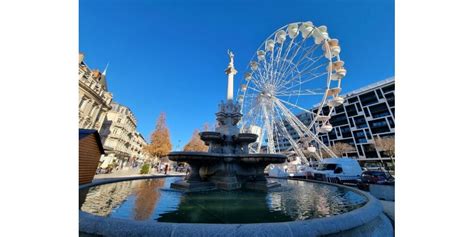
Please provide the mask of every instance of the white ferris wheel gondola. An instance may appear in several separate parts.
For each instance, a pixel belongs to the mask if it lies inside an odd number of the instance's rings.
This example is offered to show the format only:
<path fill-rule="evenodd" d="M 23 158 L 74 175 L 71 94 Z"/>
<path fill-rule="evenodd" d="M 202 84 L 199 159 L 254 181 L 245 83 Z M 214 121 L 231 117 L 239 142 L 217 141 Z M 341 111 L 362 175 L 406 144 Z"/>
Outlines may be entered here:
<path fill-rule="evenodd" d="M 240 87 L 238 100 L 241 105 L 243 117 L 240 124 L 242 132 L 251 132 L 258 133 L 259 139 L 250 148 L 251 152 L 284 153 L 294 152 L 304 161 L 308 161 L 300 148 L 302 143 L 309 142 L 311 148 L 316 147 L 318 151 L 324 151 L 331 156 L 336 155 L 320 140 L 319 136 L 332 131 L 333 127 L 329 122 L 334 108 L 341 105 L 344 101 L 343 97 L 339 96 L 341 90 L 341 80 L 346 74 L 344 63 L 340 58 L 341 48 L 338 39 L 331 39 L 326 26 L 316 26 L 310 21 L 288 24 L 275 31 L 265 40 L 257 50 L 249 64 L 249 71 L 245 73 Z"/>

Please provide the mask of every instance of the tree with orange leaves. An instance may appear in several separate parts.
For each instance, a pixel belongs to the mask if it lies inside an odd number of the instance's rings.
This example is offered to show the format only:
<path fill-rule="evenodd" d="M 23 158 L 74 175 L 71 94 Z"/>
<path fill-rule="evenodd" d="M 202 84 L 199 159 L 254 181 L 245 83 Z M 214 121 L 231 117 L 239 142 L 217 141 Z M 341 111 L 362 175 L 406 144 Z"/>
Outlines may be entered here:
<path fill-rule="evenodd" d="M 166 113 L 161 113 L 157 121 L 156 127 L 155 131 L 151 134 L 151 143 L 144 147 L 145 152 L 151 155 L 151 156 L 161 158 L 165 156 L 170 152 L 172 148 L 172 143 L 171 145 L 169 130 L 166 124 Z"/>
<path fill-rule="evenodd" d="M 184 146 L 183 151 L 201 151 L 203 152 L 208 151 L 208 146 L 206 146 L 204 142 L 201 139 L 199 135 L 199 130 L 197 129 L 195 129 L 191 138 L 189 142 Z M 206 123 L 205 122 L 203 129 L 203 131 L 209 131 L 209 125 Z"/>

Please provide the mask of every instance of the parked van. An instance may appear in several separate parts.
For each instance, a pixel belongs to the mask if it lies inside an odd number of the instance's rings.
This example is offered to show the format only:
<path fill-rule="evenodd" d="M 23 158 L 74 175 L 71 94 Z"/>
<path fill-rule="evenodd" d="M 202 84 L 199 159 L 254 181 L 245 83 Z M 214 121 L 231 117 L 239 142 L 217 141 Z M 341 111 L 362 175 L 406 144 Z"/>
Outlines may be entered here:
<path fill-rule="evenodd" d="M 313 171 L 313 177 L 315 180 L 331 182 L 336 183 L 340 183 L 349 182 L 356 183 L 361 178 L 362 170 L 357 160 L 349 158 L 328 158 L 322 160 L 317 167 Z"/>

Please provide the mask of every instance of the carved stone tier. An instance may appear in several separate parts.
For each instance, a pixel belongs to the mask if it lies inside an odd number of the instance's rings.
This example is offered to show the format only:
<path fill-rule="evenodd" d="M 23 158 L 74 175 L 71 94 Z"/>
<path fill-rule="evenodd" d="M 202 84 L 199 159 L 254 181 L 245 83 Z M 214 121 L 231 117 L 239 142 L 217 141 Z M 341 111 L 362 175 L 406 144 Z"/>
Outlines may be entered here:
<path fill-rule="evenodd" d="M 190 191 L 195 191 L 210 190 L 213 184 L 216 189 L 229 190 L 239 189 L 243 187 L 251 189 L 265 190 L 278 185 L 271 183 L 267 183 L 264 173 L 265 167 L 272 163 L 285 163 L 287 156 L 278 154 L 226 154 L 203 152 L 173 152 L 169 154 L 169 159 L 178 162 L 187 162 L 191 167 L 191 171 L 186 181 L 182 181 L 170 187 Z"/>

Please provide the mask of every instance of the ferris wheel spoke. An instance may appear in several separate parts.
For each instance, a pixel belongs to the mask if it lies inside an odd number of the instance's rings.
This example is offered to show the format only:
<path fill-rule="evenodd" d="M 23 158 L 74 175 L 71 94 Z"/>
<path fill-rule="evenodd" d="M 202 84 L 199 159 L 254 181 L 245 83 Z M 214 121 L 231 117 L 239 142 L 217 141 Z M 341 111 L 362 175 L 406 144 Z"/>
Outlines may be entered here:
<path fill-rule="evenodd" d="M 263 83 L 263 82 L 259 80 L 257 80 L 261 78 L 258 78 L 251 81 L 252 83 L 253 81 L 254 86 L 255 84 L 254 88 L 261 90 L 264 88 Z"/>
<path fill-rule="evenodd" d="M 254 72 L 258 73 L 257 74 L 257 77 L 260 77 L 257 79 L 260 79 L 262 83 L 265 83 L 266 81 L 265 71 L 261 71 L 263 70 L 259 65 L 256 70 Z"/>
<path fill-rule="evenodd" d="M 293 137 L 288 131 L 288 130 L 283 122 L 284 121 L 281 116 L 283 114 L 279 114 L 280 120 L 278 120 L 278 124 L 285 135 L 287 135 L 283 137 L 289 142 L 291 146 L 287 151 L 292 148 L 304 162 L 307 162 L 307 160 L 303 152 L 299 149 L 297 148 L 299 147 L 297 142 L 293 139 Z"/>
<path fill-rule="evenodd" d="M 314 52 L 319 46 L 320 45 L 314 45 L 306 47 L 302 47 L 303 44 L 304 46 L 304 41 L 299 44 L 297 49 L 295 50 L 293 55 L 290 60 L 285 64 L 287 65 L 282 65 L 281 70 L 284 73 L 292 69 L 296 69 L 303 61 L 304 59 L 308 59 L 310 57 L 306 57 L 308 56 Z M 302 55 L 298 55 L 298 53 L 301 49 L 305 53 Z M 298 56 L 297 60 L 296 58 L 297 54 Z M 295 63 L 293 61 L 296 59 Z M 289 62 L 293 62 L 294 63 L 289 63 Z"/>
<path fill-rule="evenodd" d="M 289 124 L 301 138 L 304 134 L 302 130 L 298 124 L 299 119 L 294 116 L 289 109 L 284 106 L 279 100 L 273 100 L 275 101 L 275 105 L 282 111 L 282 113 L 286 119 L 286 120 Z"/>
<path fill-rule="evenodd" d="M 301 128 L 303 131 L 303 135 L 298 132 L 300 139 L 298 139 L 298 141 L 302 138 L 308 136 L 310 137 L 322 147 L 329 155 L 333 157 L 337 157 L 332 150 L 327 147 L 319 138 L 317 135 L 316 135 L 297 118 L 291 112 L 290 114 L 288 110 L 283 104 L 276 101 L 276 105 L 280 107 L 280 109 L 288 111 L 285 114 L 289 116 L 297 126 L 293 127 L 297 132 L 299 130 L 295 128 Z M 291 122 L 290 125 L 292 124 Z"/>
<path fill-rule="evenodd" d="M 247 118 L 249 117 L 253 118 L 250 116 L 252 114 L 256 107 L 253 107 L 249 109 L 250 110 L 246 112 L 243 116 L 243 118 Z M 245 121 L 247 121 L 243 119 L 240 121 L 243 121 L 243 126 L 245 125 Z"/>
<path fill-rule="evenodd" d="M 290 87 L 286 87 L 285 89 L 289 90 L 294 88 L 298 86 L 300 86 L 306 83 L 313 81 L 318 78 L 327 74 L 329 73 L 326 72 L 322 72 L 324 73 L 316 74 L 314 76 L 307 78 L 306 78 L 302 81 L 297 82 L 295 85 L 291 85 Z"/>
<path fill-rule="evenodd" d="M 303 56 L 299 58 L 297 62 L 292 65 L 294 66 L 290 66 L 290 64 L 282 70 L 283 74 L 284 74 L 292 69 L 297 69 L 300 64 L 301 63 L 302 63 L 304 59 L 309 59 L 307 60 L 311 61 L 313 60 L 309 57 L 308 56 L 313 53 L 313 52 L 319 48 L 319 45 L 314 45 L 310 47 L 308 48 L 310 49 L 305 48 L 307 49 L 304 55 Z M 320 59 L 319 57 L 318 61 Z M 325 55 L 320 55 L 323 56 Z"/>
<path fill-rule="evenodd" d="M 256 88 L 248 86 L 247 88 L 259 93 L 263 92 L 262 91 Z"/>
<path fill-rule="evenodd" d="M 265 118 L 265 124 L 267 135 L 267 148 L 270 153 L 275 153 L 275 146 L 273 140 L 274 139 L 273 134 L 273 122 L 270 117 L 269 112 L 266 105 L 263 105 L 263 110 Z"/>
<path fill-rule="evenodd" d="M 318 77 L 323 75 L 327 74 L 327 72 L 323 72 L 318 74 L 315 74 L 315 70 L 316 71 L 322 67 L 328 65 L 327 63 L 324 63 L 314 67 L 312 67 L 311 68 L 312 64 L 296 74 L 289 79 L 287 80 L 283 80 L 285 81 L 277 86 L 285 86 L 295 81 L 295 79 L 301 78 L 302 76 L 311 75 Z"/>
<path fill-rule="evenodd" d="M 289 53 L 293 47 L 294 42 L 296 38 L 295 38 L 291 39 L 291 40 L 289 44 L 286 48 L 285 55 L 282 61 L 281 59 L 280 62 L 282 62 L 282 64 L 278 64 L 277 67 L 279 68 L 283 66 L 287 61 L 287 56 L 288 58 Z M 283 45 L 282 46 L 283 48 Z"/>
<path fill-rule="evenodd" d="M 290 57 L 290 59 L 286 62 L 290 62 L 293 61 L 296 56 L 297 56 L 299 51 L 304 44 L 306 40 L 305 38 L 302 42 L 298 43 L 294 43 L 296 48 L 297 49 L 293 48 L 293 53 Z"/>
<path fill-rule="evenodd" d="M 315 113 L 311 111 L 296 105 L 284 100 L 280 99 L 278 99 L 280 103 L 281 102 L 282 102 L 293 107 L 302 111 L 310 114 L 314 114 Z"/>
<path fill-rule="evenodd" d="M 308 72 L 312 72 L 322 67 L 322 66 L 326 66 L 328 65 L 327 61 L 326 63 L 323 63 L 317 66 L 312 66 L 315 64 L 322 58 L 325 56 L 323 55 L 321 55 L 315 60 L 308 58 L 311 63 L 305 63 L 303 68 L 302 70 L 299 70 L 299 74 L 304 74 Z M 301 66 L 303 66 L 300 61 L 296 64 L 294 64 L 294 66 L 290 69 L 294 70 L 298 69 Z M 287 73 L 291 71 L 292 70 L 287 70 L 283 72 L 283 77 L 286 77 Z M 308 64 L 310 65 L 305 65 Z"/>
<path fill-rule="evenodd" d="M 307 96 L 320 95 L 324 95 L 326 90 L 319 88 L 316 89 L 306 89 L 287 91 L 289 90 L 285 91 L 278 92 L 274 95 L 277 96 L 283 96 L 287 97 L 294 96 Z"/>
<path fill-rule="evenodd" d="M 277 69 L 280 63 L 281 56 L 283 45 L 284 42 L 283 41 L 281 45 L 280 43 L 278 50 L 275 62 L 276 66 Z"/>

